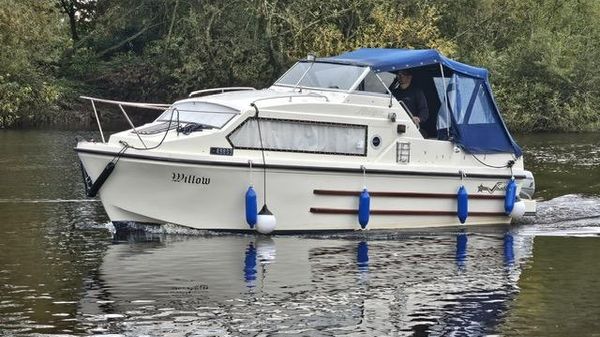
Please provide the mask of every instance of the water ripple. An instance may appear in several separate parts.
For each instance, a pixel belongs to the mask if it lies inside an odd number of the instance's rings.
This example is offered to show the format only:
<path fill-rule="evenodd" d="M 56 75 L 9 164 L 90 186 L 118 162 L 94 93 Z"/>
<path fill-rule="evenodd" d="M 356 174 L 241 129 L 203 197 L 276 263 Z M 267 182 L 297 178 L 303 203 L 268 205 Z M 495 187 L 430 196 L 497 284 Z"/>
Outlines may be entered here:
<path fill-rule="evenodd" d="M 0 199 L 0 203 L 34 203 L 32 204 L 41 203 L 81 203 L 100 202 L 100 200 L 92 199 L 21 199 L 15 198 L 13 199 Z"/>

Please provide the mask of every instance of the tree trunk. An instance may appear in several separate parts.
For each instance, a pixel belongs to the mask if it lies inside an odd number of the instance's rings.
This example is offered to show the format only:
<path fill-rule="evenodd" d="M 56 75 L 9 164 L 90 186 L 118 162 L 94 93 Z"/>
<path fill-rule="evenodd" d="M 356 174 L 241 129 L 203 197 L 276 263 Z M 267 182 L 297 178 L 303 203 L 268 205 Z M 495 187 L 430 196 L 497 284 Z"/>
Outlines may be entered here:
<path fill-rule="evenodd" d="M 77 31 L 75 13 L 73 10 L 72 12 L 68 12 L 70 27 L 72 38 L 72 39 L 74 43 L 78 41 L 79 39 L 79 37 Z"/>
<path fill-rule="evenodd" d="M 72 37 L 72 39 L 74 43 L 79 40 L 79 37 L 77 31 L 76 8 L 75 4 L 75 0 L 60 0 L 60 4 L 65 14 L 67 14 L 69 18 L 70 29 Z"/>

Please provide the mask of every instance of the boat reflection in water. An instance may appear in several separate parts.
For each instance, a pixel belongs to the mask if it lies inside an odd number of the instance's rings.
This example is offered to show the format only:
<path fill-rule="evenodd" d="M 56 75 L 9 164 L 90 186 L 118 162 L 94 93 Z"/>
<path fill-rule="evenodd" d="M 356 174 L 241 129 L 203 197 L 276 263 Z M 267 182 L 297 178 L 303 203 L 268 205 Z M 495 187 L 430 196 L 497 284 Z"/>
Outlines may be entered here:
<path fill-rule="evenodd" d="M 130 241 L 126 244 L 115 244 L 108 249 L 101 268 L 81 303 L 82 313 L 90 328 L 129 334 L 160 334 L 167 330 L 183 334 L 203 334 L 232 335 L 278 332 L 292 334 L 343 334 L 351 332 L 368 335 L 478 335 L 496 332 L 511 298 L 516 294 L 521 262 L 530 255 L 531 237 L 521 237 L 504 229 L 475 234 L 467 232 L 411 235 L 394 233 L 354 234 L 314 238 L 285 236 L 267 237 L 253 236 L 160 237 L 149 241 Z"/>
<path fill-rule="evenodd" d="M 466 264 L 467 254 L 467 246 L 468 238 L 466 233 L 462 232 L 456 235 L 456 263 L 458 268 L 461 269 L 465 268 Z"/>

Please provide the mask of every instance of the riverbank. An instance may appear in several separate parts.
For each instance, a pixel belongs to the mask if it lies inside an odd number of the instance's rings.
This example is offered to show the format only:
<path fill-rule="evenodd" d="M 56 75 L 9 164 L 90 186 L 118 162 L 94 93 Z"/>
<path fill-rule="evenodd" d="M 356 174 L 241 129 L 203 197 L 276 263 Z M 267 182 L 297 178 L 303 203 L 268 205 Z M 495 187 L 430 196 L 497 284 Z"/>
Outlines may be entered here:
<path fill-rule="evenodd" d="M 95 117 L 93 108 L 90 102 L 81 99 L 70 104 L 67 108 L 57 109 L 41 114 L 17 114 L 20 118 L 14 121 L 8 126 L 0 126 L 0 129 L 13 130 L 87 130 L 94 131 L 98 129 L 98 125 Z M 122 130 L 130 128 L 121 111 L 115 107 L 96 103 L 96 107 L 104 130 Z M 155 110 L 149 110 L 130 108 L 125 109 L 135 126 L 150 122 L 159 116 L 160 112 Z"/>
<path fill-rule="evenodd" d="M 57 109 L 42 114 L 28 113 L 16 115 L 21 117 L 9 125 L 0 125 L 0 129 L 25 130 L 33 129 L 44 130 L 97 130 L 97 125 L 92 106 L 88 101 L 80 100 L 74 100 L 67 108 Z M 522 117 L 517 119 L 511 117 L 525 114 L 512 114 L 508 116 L 502 115 L 511 134 L 524 134 L 587 133 L 600 131 L 600 121 L 580 124 L 570 119 L 566 125 L 555 124 L 544 128 L 536 128 L 531 126 L 534 122 L 524 122 Z M 122 130 L 130 128 L 119 109 L 97 103 L 97 109 L 99 113 L 103 128 L 111 130 Z M 127 112 L 136 126 L 153 120 L 161 113 L 155 110 L 150 110 L 127 108 Z M 536 118 L 532 114 L 529 119 Z"/>
<path fill-rule="evenodd" d="M 5 0 L 0 3 L 0 32 L 3 48 L 0 58 L 0 127 L 79 127 L 89 125 L 88 110 L 79 111 L 78 103 L 69 103 L 81 93 L 129 101 L 172 101 L 192 91 L 211 87 L 250 86 L 261 88 L 268 86 L 296 61 L 311 53 L 323 58 L 362 47 L 435 49 L 460 62 L 489 69 L 491 83 L 500 109 L 512 132 L 600 130 L 600 42 L 600 2 L 593 0 L 540 1 L 528 0 L 508 2 L 499 0 L 481 1 L 465 0 L 450 2 L 442 0 L 380 1 L 363 0 L 326 2 L 313 0 L 264 3 L 237 0 L 211 3 L 166 0 L 157 5 L 147 0 L 104 2 L 80 0 L 53 2 L 30 0 Z"/>

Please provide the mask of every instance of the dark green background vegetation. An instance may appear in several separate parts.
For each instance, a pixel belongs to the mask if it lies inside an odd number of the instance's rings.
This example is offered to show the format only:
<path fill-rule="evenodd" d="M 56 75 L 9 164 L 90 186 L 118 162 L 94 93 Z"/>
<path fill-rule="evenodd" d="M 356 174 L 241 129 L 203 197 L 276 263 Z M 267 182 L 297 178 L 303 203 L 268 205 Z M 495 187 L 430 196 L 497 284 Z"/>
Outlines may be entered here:
<path fill-rule="evenodd" d="M 186 96 L 191 90 L 232 85 L 267 86 L 297 59 L 312 51 L 325 57 L 360 47 L 434 48 L 455 59 L 490 69 L 492 84 L 502 113 L 512 131 L 596 130 L 600 128 L 600 25 L 600 1 L 591 0 L 381 0 L 32 0 L 1 0 L 0 8 L 0 127 L 67 125 L 81 122 L 83 108 L 77 96 L 84 94 L 133 101 L 166 102 Z"/>

